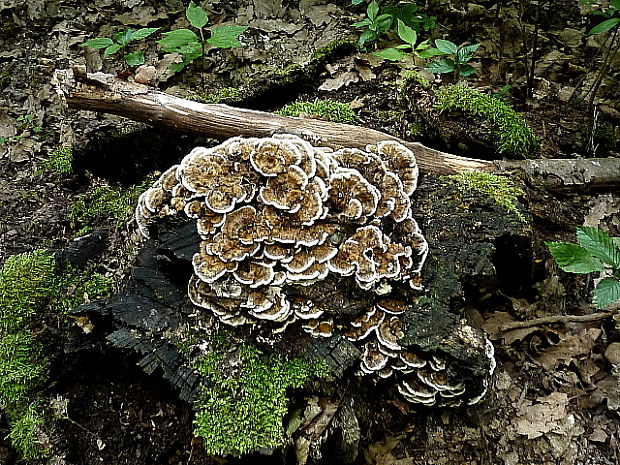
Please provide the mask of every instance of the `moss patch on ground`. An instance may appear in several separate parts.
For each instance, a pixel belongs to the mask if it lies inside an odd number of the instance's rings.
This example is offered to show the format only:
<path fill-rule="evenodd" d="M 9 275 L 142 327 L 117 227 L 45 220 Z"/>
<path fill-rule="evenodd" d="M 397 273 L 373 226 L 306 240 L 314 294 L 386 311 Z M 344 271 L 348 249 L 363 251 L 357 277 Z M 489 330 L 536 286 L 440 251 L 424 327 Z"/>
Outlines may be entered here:
<path fill-rule="evenodd" d="M 85 193 L 80 195 L 76 201 L 70 206 L 69 217 L 72 227 L 78 229 L 77 236 L 82 235 L 91 231 L 96 224 L 110 222 L 119 227 L 129 220 L 134 210 L 139 195 L 152 185 L 154 179 L 150 177 L 140 184 L 129 187 L 110 185 L 101 185 L 92 187 Z"/>
<path fill-rule="evenodd" d="M 47 382 L 50 363 L 54 351 L 45 345 L 39 325 L 47 311 L 57 315 L 83 302 L 86 294 L 93 297 L 109 292 L 112 281 L 97 274 L 79 272 L 66 268 L 62 273 L 58 273 L 56 260 L 53 254 L 44 250 L 37 250 L 32 252 L 9 257 L 0 270 L 0 407 L 5 411 L 10 424 L 9 438 L 20 455 L 27 460 L 38 460 L 47 456 L 49 447 L 46 441 L 45 427 L 47 414 L 44 405 L 42 390 Z"/>
<path fill-rule="evenodd" d="M 334 101 L 329 99 L 321 100 L 317 98 L 314 102 L 301 101 L 295 102 L 287 105 L 274 113 L 284 116 L 296 116 L 313 115 L 329 121 L 350 124 L 354 124 L 358 119 L 355 113 L 348 104 Z"/>
<path fill-rule="evenodd" d="M 446 177 L 445 178 L 456 184 L 459 192 L 463 198 L 468 195 L 474 195 L 483 196 L 489 198 L 496 204 L 504 208 L 522 222 L 526 221 L 525 217 L 518 207 L 518 197 L 524 195 L 524 191 L 517 187 L 510 178 L 482 172 L 468 172 Z"/>
<path fill-rule="evenodd" d="M 472 117 L 479 118 L 489 121 L 493 128 L 493 134 L 495 141 L 495 146 L 498 152 L 510 156 L 522 158 L 531 158 L 536 156 L 540 147 L 540 143 L 530 126 L 526 122 L 522 116 L 507 104 L 499 99 L 484 94 L 474 89 L 458 85 L 447 85 L 436 90 L 437 103 L 434 108 L 441 112 L 460 111 Z"/>
<path fill-rule="evenodd" d="M 283 420 L 288 411 L 287 389 L 302 387 L 313 378 L 325 377 L 328 373 L 328 367 L 321 363 L 308 362 L 301 359 L 286 360 L 279 355 L 265 355 L 257 349 L 248 345 L 242 345 L 232 350 L 224 350 L 221 346 L 194 361 L 194 366 L 204 379 L 204 385 L 199 398 L 196 402 L 195 435 L 202 438 L 207 452 L 211 454 L 239 455 L 264 449 L 271 449 L 282 445 L 285 439 Z"/>
<path fill-rule="evenodd" d="M 55 176 L 66 176 L 73 173 L 73 168 L 72 164 L 73 158 L 73 152 L 71 147 L 67 146 L 60 146 L 53 149 L 48 159 L 41 163 L 41 169 Z"/>

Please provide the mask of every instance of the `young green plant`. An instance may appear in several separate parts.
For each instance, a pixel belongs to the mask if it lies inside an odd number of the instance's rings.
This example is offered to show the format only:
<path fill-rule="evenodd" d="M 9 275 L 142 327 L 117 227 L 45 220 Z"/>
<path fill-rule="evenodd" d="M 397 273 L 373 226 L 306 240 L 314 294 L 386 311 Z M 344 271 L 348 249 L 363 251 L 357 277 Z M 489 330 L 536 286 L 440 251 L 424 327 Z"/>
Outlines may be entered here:
<path fill-rule="evenodd" d="M 374 53 L 375 55 L 391 61 L 399 61 L 405 58 L 409 52 L 420 58 L 429 58 L 438 54 L 435 50 L 430 48 L 429 40 L 428 39 L 418 43 L 418 35 L 415 29 L 408 26 L 399 18 L 397 21 L 397 33 L 400 38 L 405 43 L 392 48 L 388 48 Z"/>
<path fill-rule="evenodd" d="M 380 7 L 376 1 L 372 1 L 367 8 L 367 17 L 360 21 L 352 24 L 352 27 L 365 28 L 358 40 L 358 45 L 361 50 L 365 49 L 365 45 L 371 42 L 375 42 L 391 28 L 393 20 L 393 15 L 385 13 L 380 14 Z"/>
<path fill-rule="evenodd" d="M 436 55 L 444 55 L 444 57 L 433 61 L 425 68 L 432 73 L 443 74 L 453 73 L 456 82 L 461 77 L 467 77 L 477 72 L 475 68 L 467 63 L 473 58 L 480 44 L 475 44 L 462 46 L 458 46 L 449 40 L 435 39 L 435 48 L 428 49 L 425 53 Z"/>
<path fill-rule="evenodd" d="M 113 39 L 107 38 L 96 38 L 88 40 L 80 45 L 82 47 L 90 47 L 96 49 L 104 49 L 103 56 L 105 58 L 113 55 L 120 51 L 126 64 L 131 67 L 139 66 L 145 63 L 145 58 L 144 51 L 134 51 L 126 54 L 127 46 L 133 42 L 147 38 L 161 28 L 143 28 L 136 30 L 129 29 L 114 34 Z"/>
<path fill-rule="evenodd" d="M 577 238 L 578 244 L 562 242 L 545 242 L 558 266 L 563 270 L 570 273 L 585 274 L 596 272 L 605 272 L 609 274 L 598 283 L 594 292 L 594 303 L 596 307 L 602 309 L 620 301 L 620 237 L 611 237 L 604 231 L 597 228 L 583 226 L 577 228 Z"/>
<path fill-rule="evenodd" d="M 219 26 L 209 29 L 205 28 L 208 23 L 208 16 L 205 10 L 191 1 L 186 10 L 186 17 L 192 27 L 196 29 L 199 35 L 187 28 L 179 29 L 163 33 L 164 38 L 158 41 L 166 53 L 179 53 L 182 57 L 182 62 L 178 63 L 174 63 L 169 67 L 172 71 L 177 72 L 181 71 L 199 57 L 204 57 L 206 44 L 224 49 L 237 47 L 242 45 L 238 38 L 247 28 L 247 26 L 231 25 Z M 210 37 L 206 38 L 206 32 L 210 32 Z"/>

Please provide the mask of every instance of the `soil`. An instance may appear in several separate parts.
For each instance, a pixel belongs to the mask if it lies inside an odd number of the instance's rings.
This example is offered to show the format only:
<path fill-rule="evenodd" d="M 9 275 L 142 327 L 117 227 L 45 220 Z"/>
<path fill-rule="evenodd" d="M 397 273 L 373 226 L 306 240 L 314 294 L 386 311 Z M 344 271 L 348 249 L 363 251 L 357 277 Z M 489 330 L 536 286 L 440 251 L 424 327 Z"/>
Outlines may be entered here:
<path fill-rule="evenodd" d="M 527 242 L 494 239 L 491 261 L 500 277 L 489 292 L 478 280 L 469 281 L 461 297 L 465 318 L 490 334 L 499 364 L 492 387 L 483 403 L 467 409 L 413 409 L 382 399 L 380 408 L 359 404 L 362 433 L 360 453 L 355 463 L 380 465 L 445 464 L 620 464 L 620 366 L 612 364 L 605 351 L 620 339 L 618 314 L 603 321 L 535 326 L 531 329 L 503 332 L 498 329 L 505 323 L 554 315 L 593 313 L 589 295 L 593 280 L 559 273 L 546 251 L 543 240 L 574 240 L 575 227 L 585 223 L 620 234 L 620 200 L 618 192 L 553 194 L 526 183 L 521 208 L 528 213 L 530 231 Z M 115 60 L 102 61 L 77 45 L 91 37 L 106 37 L 127 27 L 183 27 L 183 2 L 139 0 L 81 2 L 74 0 L 56 2 L 4 0 L 0 8 L 0 137 L 20 136 L 0 145 L 0 265 L 9 256 L 38 248 L 63 249 L 75 239 L 78 227 L 67 217 L 71 205 L 93 185 L 108 183 L 129 186 L 169 167 L 192 148 L 213 141 L 131 125 L 121 117 L 68 110 L 50 85 L 54 69 L 87 64 L 94 70 L 117 71 L 123 67 Z M 586 73 L 598 39 L 585 34 L 594 19 L 577 6 L 566 8 L 557 2 L 543 2 L 533 95 L 528 97 L 524 44 L 531 43 L 535 8 L 522 9 L 519 1 L 489 2 L 440 1 L 424 2 L 442 26 L 436 33 L 456 42 L 474 39 L 482 44 L 476 63 L 479 73 L 467 82 L 485 93 L 501 93 L 503 85 L 511 86 L 503 98 L 521 112 L 541 140 L 543 158 L 620 157 L 620 101 L 617 94 L 619 63 L 613 63 L 591 108 L 582 92 L 591 85 L 594 72 Z M 157 372 L 147 376 L 136 364 L 137 355 L 108 346 L 103 339 L 71 351 L 65 340 L 44 393 L 52 405 L 66 405 L 66 415 L 55 418 L 49 434 L 53 464 L 186 464 L 295 463 L 293 451 L 239 458 L 208 456 L 193 434 L 193 410 Z M 353 8 L 348 1 L 256 2 L 215 2 L 208 2 L 211 22 L 228 21 L 251 25 L 246 48 L 213 51 L 204 64 L 203 77 L 198 66 L 158 83 L 161 90 L 182 96 L 201 88 L 252 85 L 255 79 L 292 63 L 306 63 L 313 52 L 334 39 L 357 38 L 359 32 L 349 25 L 363 17 L 363 8 Z M 457 137 L 472 124 L 460 117 L 442 117 L 458 136 L 450 140 L 434 137 L 432 131 L 413 134 L 410 127 L 422 120 L 398 94 L 404 69 L 362 52 L 334 59 L 313 77 L 277 100 L 328 98 L 352 104 L 362 125 L 446 151 L 475 158 L 496 158 L 491 144 L 470 147 Z M 116 292 L 124 286 L 139 244 L 132 219 L 121 225 L 106 219 L 93 226 L 110 231 L 109 245 L 93 269 L 117 279 Z M 53 148 L 62 145 L 74 147 L 73 174 L 58 176 L 43 167 Z M 0 464 L 23 464 L 6 438 L 5 417 L 0 424 Z M 423 204 L 439 180 L 428 174 L 419 195 Z M 165 59 L 151 40 L 145 48 L 149 62 Z M 77 330 L 70 320 L 60 318 L 56 323 L 63 335 Z M 33 114 L 36 124 L 23 128 L 16 118 Z M 471 199 L 472 210 L 488 208 Z M 439 86 L 442 77 L 425 75 Z M 265 103 L 258 109 L 275 110 Z"/>

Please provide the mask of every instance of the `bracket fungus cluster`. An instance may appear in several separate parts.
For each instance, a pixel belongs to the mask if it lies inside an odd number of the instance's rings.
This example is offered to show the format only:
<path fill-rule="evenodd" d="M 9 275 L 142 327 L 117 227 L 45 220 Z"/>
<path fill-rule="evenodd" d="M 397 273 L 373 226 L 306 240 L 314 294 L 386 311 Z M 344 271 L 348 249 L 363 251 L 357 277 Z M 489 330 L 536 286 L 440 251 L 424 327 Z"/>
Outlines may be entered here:
<path fill-rule="evenodd" d="M 418 171 L 414 153 L 395 141 L 384 141 L 361 150 L 349 148 L 337 150 L 314 146 L 299 137 L 283 134 L 265 138 L 233 138 L 213 148 L 197 147 L 178 164 L 170 168 L 139 198 L 135 219 L 141 232 L 149 236 L 149 225 L 166 216 L 181 215 L 195 221 L 201 241 L 192 261 L 194 272 L 189 283 L 189 297 L 196 306 L 206 309 L 224 323 L 233 326 L 255 324 L 274 333 L 283 333 L 292 323 L 315 338 L 329 337 L 338 331 L 361 347 L 360 373 L 385 378 L 395 375 L 399 392 L 409 401 L 425 404 L 450 404 L 475 400 L 482 389 L 469 389 L 439 355 L 425 354 L 400 344 L 404 336 L 404 315 L 420 286 L 420 272 L 428 251 L 428 245 L 412 215 L 411 196 L 417 187 Z M 340 286 L 343 293 L 360 292 L 365 294 L 366 307 L 355 315 L 340 311 L 338 303 L 312 298 L 311 288 L 325 282 Z"/>

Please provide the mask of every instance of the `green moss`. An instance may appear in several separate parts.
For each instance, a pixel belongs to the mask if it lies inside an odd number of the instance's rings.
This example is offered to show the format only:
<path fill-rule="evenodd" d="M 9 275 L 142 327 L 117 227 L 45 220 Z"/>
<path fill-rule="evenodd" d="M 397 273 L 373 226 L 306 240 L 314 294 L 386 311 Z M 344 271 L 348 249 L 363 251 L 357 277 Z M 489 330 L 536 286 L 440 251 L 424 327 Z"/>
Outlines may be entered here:
<path fill-rule="evenodd" d="M 225 351 L 220 348 L 199 358 L 195 363 L 195 367 L 204 378 L 205 382 L 200 397 L 196 402 L 195 435 L 204 439 L 205 447 L 208 453 L 222 455 L 239 455 L 263 449 L 275 448 L 283 444 L 285 437 L 283 419 L 288 411 L 287 389 L 301 387 L 314 377 L 325 377 L 329 370 L 322 363 L 310 363 L 300 359 L 287 360 L 277 355 L 266 356 L 253 347 L 243 345 L 233 351 Z"/>
<path fill-rule="evenodd" d="M 540 144 L 536 136 L 523 117 L 508 105 L 500 100 L 484 94 L 474 89 L 458 85 L 446 85 L 436 90 L 437 102 L 435 109 L 441 112 L 448 111 L 461 111 L 473 117 L 480 118 L 488 121 L 492 124 L 495 141 L 495 146 L 498 152 L 502 154 L 525 158 L 534 157 L 538 151 Z"/>
<path fill-rule="evenodd" d="M 348 104 L 342 103 L 327 99 L 323 100 L 317 99 L 313 102 L 298 101 L 287 105 L 274 113 L 284 116 L 301 116 L 305 114 L 311 115 L 315 115 L 330 121 L 350 124 L 354 124 L 357 120 L 357 116 Z"/>
<path fill-rule="evenodd" d="M 70 206 L 69 217 L 72 227 L 78 229 L 77 235 L 81 235 L 90 231 L 95 225 L 107 222 L 112 222 L 118 227 L 122 226 L 130 217 L 133 213 L 138 196 L 152 185 L 153 179 L 149 178 L 141 184 L 129 187 L 105 185 L 96 186 L 91 188 L 85 193 L 80 195 L 76 201 Z"/>
<path fill-rule="evenodd" d="M 414 84 L 418 85 L 424 88 L 430 88 L 430 82 L 422 76 L 421 77 L 420 73 L 414 70 L 409 70 L 404 73 L 402 79 L 401 90 L 405 90 L 409 84 Z"/>
<path fill-rule="evenodd" d="M 463 197 L 470 194 L 485 196 L 514 215 L 519 221 L 526 222 L 525 217 L 518 208 L 518 197 L 524 195 L 524 192 L 514 184 L 510 178 L 481 172 L 469 172 L 445 177 L 458 185 L 456 186 Z"/>
<path fill-rule="evenodd" d="M 73 172 L 73 168 L 72 164 L 73 156 L 72 148 L 68 146 L 60 146 L 53 149 L 48 160 L 44 161 L 41 165 L 42 169 L 56 176 L 63 176 L 71 174 Z"/>
<path fill-rule="evenodd" d="M 224 87 L 226 88 L 216 89 L 210 92 L 192 92 L 186 97 L 190 100 L 197 101 L 201 103 L 211 104 L 226 103 L 239 103 L 251 97 L 251 93 L 241 88 L 233 87 Z"/>
<path fill-rule="evenodd" d="M 14 448 L 28 461 L 39 460 L 46 458 L 50 452 L 45 431 L 46 427 L 45 408 L 38 399 L 28 405 L 15 419 L 12 419 L 11 430 L 8 436 Z"/>
<path fill-rule="evenodd" d="M 341 39 L 330 42 L 323 47 L 314 52 L 311 57 L 311 61 L 317 64 L 323 64 L 334 56 L 340 53 L 346 53 L 351 52 L 356 49 L 356 41 L 349 39 Z"/>
<path fill-rule="evenodd" d="M 49 366 L 53 351 L 42 342 L 36 323 L 47 312 L 57 312 L 82 303 L 87 292 L 91 298 L 110 289 L 111 281 L 96 274 L 84 272 L 79 273 L 67 268 L 62 274 L 58 274 L 56 260 L 50 252 L 41 249 L 28 253 L 10 256 L 0 270 L 0 407 L 6 411 L 10 424 L 9 438 L 16 449 L 26 459 L 39 459 L 46 454 L 46 445 L 41 440 L 46 414 L 41 390 L 47 381 Z"/>

